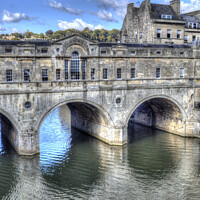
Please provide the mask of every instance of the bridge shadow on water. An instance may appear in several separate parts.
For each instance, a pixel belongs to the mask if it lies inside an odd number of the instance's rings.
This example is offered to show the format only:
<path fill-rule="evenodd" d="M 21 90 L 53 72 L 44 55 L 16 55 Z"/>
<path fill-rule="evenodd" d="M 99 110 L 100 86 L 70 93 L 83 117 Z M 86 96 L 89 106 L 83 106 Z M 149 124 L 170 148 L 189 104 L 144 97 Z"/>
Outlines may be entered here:
<path fill-rule="evenodd" d="M 3 136 L 0 145 L 0 199 L 5 196 L 5 199 L 165 199 L 166 195 L 171 199 L 187 199 L 192 195 L 197 198 L 200 194 L 198 189 L 200 182 L 200 163 L 200 149 L 199 140 L 189 140 L 161 131 L 142 126 L 134 123 L 129 124 L 128 131 L 129 141 L 127 145 L 121 146 L 110 146 L 79 131 L 70 127 L 67 115 L 64 108 L 58 108 L 53 111 L 45 120 L 40 130 L 40 154 L 31 158 L 22 157 L 18 156 L 10 146 L 6 139 Z"/>

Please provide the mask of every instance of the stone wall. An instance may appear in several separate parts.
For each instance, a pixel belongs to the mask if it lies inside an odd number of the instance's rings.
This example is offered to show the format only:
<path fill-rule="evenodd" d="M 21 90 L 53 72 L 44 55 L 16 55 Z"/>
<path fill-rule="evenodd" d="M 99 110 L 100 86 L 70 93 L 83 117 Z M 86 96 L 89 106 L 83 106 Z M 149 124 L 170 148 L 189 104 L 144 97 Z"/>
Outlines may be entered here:
<path fill-rule="evenodd" d="M 174 103 L 169 101 L 169 100 L 159 98 L 155 99 L 152 99 L 145 102 L 138 107 L 134 112 L 131 118 L 131 121 L 134 122 L 147 126 L 153 127 L 156 128 L 176 134 L 184 136 L 185 134 L 185 120 L 183 115 L 178 107 Z"/>

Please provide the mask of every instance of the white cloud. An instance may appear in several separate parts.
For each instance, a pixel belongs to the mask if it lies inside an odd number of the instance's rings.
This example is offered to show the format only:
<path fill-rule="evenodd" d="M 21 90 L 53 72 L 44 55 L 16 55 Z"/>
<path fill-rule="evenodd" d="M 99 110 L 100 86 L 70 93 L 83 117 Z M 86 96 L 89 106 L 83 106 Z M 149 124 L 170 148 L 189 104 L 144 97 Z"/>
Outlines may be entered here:
<path fill-rule="evenodd" d="M 100 25 L 95 26 L 91 24 L 89 24 L 85 22 L 81 19 L 77 19 L 79 18 L 76 19 L 72 21 L 74 22 L 70 22 L 58 20 L 58 25 L 60 29 L 64 30 L 69 29 L 73 29 L 82 30 L 87 27 L 92 30 L 97 29 L 105 29 L 102 25 L 98 24 Z"/>
<path fill-rule="evenodd" d="M 108 21 L 117 21 L 113 19 L 113 16 L 111 12 L 108 12 L 104 10 L 100 10 L 97 14 L 98 17 L 103 20 Z"/>
<path fill-rule="evenodd" d="M 99 24 L 100 25 L 95 26 L 94 30 L 95 29 L 107 29 L 105 27 Z"/>
<path fill-rule="evenodd" d="M 63 6 L 62 4 L 54 0 L 53 0 L 49 2 L 49 6 L 55 9 L 57 9 L 71 14 L 76 15 L 81 15 L 82 13 L 82 11 L 80 10 L 76 10 L 72 8 Z"/>
<path fill-rule="evenodd" d="M 181 13 L 186 13 L 198 10 L 200 10 L 200 0 L 191 0 L 187 3 L 186 3 L 183 1 L 181 1 Z"/>
<path fill-rule="evenodd" d="M 31 21 L 32 20 L 36 18 L 32 18 L 23 13 L 12 13 L 6 10 L 3 11 L 3 16 L 2 20 L 3 22 L 12 23 L 12 22 L 16 23 L 23 20 Z"/>
<path fill-rule="evenodd" d="M 117 15 L 123 18 L 126 15 L 127 5 L 129 2 L 129 0 L 94 0 L 92 1 L 96 1 L 98 5 L 99 8 L 104 8 L 106 10 L 113 9 L 116 15 Z M 90 1 L 92 0 L 88 0 Z"/>

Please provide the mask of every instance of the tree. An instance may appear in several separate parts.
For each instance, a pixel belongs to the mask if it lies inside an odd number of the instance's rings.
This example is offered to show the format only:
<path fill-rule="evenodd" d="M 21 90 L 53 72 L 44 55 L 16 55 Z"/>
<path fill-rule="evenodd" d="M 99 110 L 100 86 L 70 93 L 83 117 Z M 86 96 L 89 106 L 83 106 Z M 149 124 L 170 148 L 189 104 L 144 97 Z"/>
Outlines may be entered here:
<path fill-rule="evenodd" d="M 31 37 L 34 33 L 33 32 L 29 32 L 29 30 L 27 30 L 24 34 L 24 38 L 31 38 Z"/>
<path fill-rule="evenodd" d="M 45 34 L 48 38 L 49 37 L 53 36 L 54 32 L 51 30 L 49 30 L 45 32 Z"/>
<path fill-rule="evenodd" d="M 43 38 L 45 37 L 43 33 L 40 33 L 39 36 L 41 39 L 45 39 Z"/>

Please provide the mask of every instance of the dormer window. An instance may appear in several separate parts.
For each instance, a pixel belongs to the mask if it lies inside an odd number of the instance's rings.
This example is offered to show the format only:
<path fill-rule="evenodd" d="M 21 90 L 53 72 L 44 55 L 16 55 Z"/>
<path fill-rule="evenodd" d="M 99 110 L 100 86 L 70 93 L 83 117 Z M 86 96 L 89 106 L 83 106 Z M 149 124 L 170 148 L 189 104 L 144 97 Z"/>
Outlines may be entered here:
<path fill-rule="evenodd" d="M 162 14 L 161 17 L 163 19 L 172 19 L 172 15 Z"/>
<path fill-rule="evenodd" d="M 194 28 L 194 29 L 198 28 L 198 23 L 189 22 L 188 24 L 188 28 Z"/>

